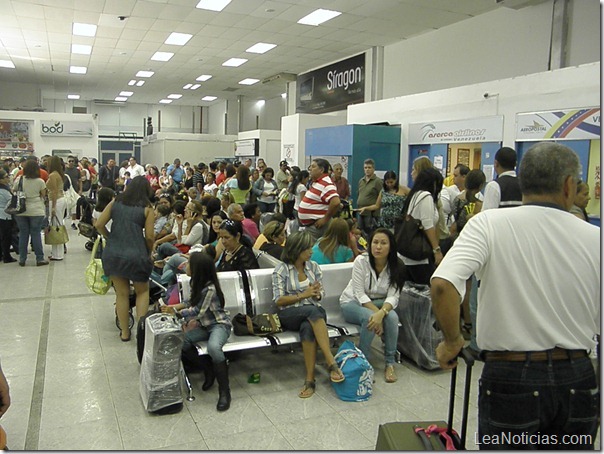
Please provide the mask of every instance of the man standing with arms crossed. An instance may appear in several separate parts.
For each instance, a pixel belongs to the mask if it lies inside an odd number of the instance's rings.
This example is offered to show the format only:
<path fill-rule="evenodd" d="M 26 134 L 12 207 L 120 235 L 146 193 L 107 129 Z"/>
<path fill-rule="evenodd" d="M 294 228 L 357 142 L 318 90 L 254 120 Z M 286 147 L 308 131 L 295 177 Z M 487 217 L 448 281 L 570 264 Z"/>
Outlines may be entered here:
<path fill-rule="evenodd" d="M 378 197 L 382 189 L 383 184 L 381 179 L 375 175 L 375 162 L 371 159 L 364 160 L 364 177 L 359 180 L 358 187 L 357 210 L 367 206 L 375 205 Z M 358 214 L 358 224 L 359 228 L 363 233 L 366 239 L 369 239 L 373 230 L 375 229 L 376 219 L 379 215 L 379 210 L 369 211 L 364 210 Z"/>
<path fill-rule="evenodd" d="M 442 368 L 456 367 L 455 358 L 464 344 L 459 328 L 459 304 L 465 291 L 465 281 L 474 272 L 481 282 L 478 294 L 477 339 L 485 363 L 479 385 L 479 432 L 477 442 L 481 448 L 500 449 L 554 448 L 575 440 L 574 448 L 592 449 L 598 427 L 599 397 L 596 378 L 588 352 L 595 347 L 594 336 L 600 332 L 600 246 L 598 228 L 580 220 L 568 212 L 573 203 L 580 171 L 579 159 L 568 147 L 553 143 L 539 143 L 528 150 L 520 165 L 520 186 L 523 196 L 522 207 L 481 212 L 470 220 L 431 278 L 433 308 L 444 335 L 444 340 L 436 349 L 437 358 Z"/>

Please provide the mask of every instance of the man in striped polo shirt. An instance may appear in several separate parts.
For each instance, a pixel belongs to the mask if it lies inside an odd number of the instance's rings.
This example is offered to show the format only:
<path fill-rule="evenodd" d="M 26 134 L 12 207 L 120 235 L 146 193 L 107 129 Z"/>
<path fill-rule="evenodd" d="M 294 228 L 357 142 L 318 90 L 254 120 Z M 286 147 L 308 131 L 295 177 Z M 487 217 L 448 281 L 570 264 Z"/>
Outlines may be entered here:
<path fill-rule="evenodd" d="M 311 186 L 305 193 L 299 206 L 298 215 L 300 226 L 310 233 L 316 241 L 322 236 L 326 229 L 329 222 L 340 207 L 340 199 L 336 188 L 329 175 L 330 164 L 326 159 L 317 158 L 312 161 L 309 169 L 309 173 L 312 180 Z"/>

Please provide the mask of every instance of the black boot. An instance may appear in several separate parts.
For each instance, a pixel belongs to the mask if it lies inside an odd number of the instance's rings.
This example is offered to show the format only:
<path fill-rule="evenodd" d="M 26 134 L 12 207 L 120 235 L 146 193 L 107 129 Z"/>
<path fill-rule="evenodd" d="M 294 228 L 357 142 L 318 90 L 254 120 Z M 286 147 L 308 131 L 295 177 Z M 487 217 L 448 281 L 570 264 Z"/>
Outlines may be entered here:
<path fill-rule="evenodd" d="M 201 356 L 201 361 L 203 365 L 204 374 L 205 378 L 204 382 L 202 386 L 202 390 L 205 391 L 209 390 L 213 385 L 216 377 L 212 361 L 208 355 Z"/>
<path fill-rule="evenodd" d="M 216 407 L 218 411 L 225 411 L 229 409 L 231 400 L 230 390 L 229 386 L 228 367 L 226 361 L 221 361 L 223 362 L 213 364 L 216 376 L 219 386 L 219 399 Z"/>

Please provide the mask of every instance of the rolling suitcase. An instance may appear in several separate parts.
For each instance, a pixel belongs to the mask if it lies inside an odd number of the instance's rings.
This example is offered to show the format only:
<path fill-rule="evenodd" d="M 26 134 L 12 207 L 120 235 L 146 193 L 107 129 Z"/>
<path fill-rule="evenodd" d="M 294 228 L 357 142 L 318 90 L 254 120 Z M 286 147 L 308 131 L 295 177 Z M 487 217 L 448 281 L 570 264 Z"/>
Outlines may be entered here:
<path fill-rule="evenodd" d="M 457 375 L 457 367 L 451 371 L 451 382 L 450 389 L 448 422 L 439 421 L 392 422 L 380 425 L 375 449 L 380 451 L 391 450 L 411 450 L 415 451 L 426 450 L 464 450 L 467 431 L 468 410 L 471 384 L 471 376 L 474 359 L 470 353 L 464 348 L 459 355 L 467 363 L 461 429 L 460 435 L 453 429 L 453 425 L 456 379 Z"/>

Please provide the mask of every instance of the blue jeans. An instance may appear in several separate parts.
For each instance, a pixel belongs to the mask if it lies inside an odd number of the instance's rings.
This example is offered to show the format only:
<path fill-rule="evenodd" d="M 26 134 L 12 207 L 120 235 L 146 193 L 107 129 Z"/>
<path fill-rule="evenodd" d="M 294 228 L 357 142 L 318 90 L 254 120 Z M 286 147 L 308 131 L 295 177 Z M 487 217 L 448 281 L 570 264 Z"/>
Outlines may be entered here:
<path fill-rule="evenodd" d="M 279 311 L 279 318 L 284 329 L 299 332 L 301 342 L 313 342 L 316 340 L 312 326 L 310 321 L 315 321 L 321 319 L 326 320 L 326 313 L 323 307 L 321 307 L 311 304 L 307 304 L 298 307 L 290 306 Z"/>
<path fill-rule="evenodd" d="M 181 253 L 181 251 L 175 246 L 171 243 L 167 242 L 169 243 L 164 243 L 158 246 L 157 251 L 157 260 L 161 260 L 165 258 L 166 257 Z"/>
<path fill-rule="evenodd" d="M 42 244 L 41 235 L 42 226 L 44 221 L 44 216 L 29 216 L 17 215 L 15 218 L 19 231 L 19 263 L 26 263 L 29 239 L 31 236 L 31 241 L 36 257 L 37 262 L 41 262 L 44 261 L 44 252 Z"/>
<path fill-rule="evenodd" d="M 207 347 L 209 355 L 214 363 L 219 363 L 225 361 L 225 357 L 222 349 L 230 336 L 231 332 L 231 326 L 221 323 L 216 323 L 208 327 L 200 327 L 185 333 L 183 348 L 183 350 L 190 350 L 195 348 L 194 344 L 201 341 L 208 341 Z"/>
<path fill-rule="evenodd" d="M 274 212 L 275 210 L 276 202 L 274 203 L 269 203 L 258 201 L 257 202 L 257 203 L 262 213 L 270 212 Z"/>
<path fill-rule="evenodd" d="M 346 322 L 355 324 L 361 327 L 359 347 L 369 361 L 371 353 L 371 346 L 375 333 L 367 329 L 368 318 L 373 314 L 372 310 L 361 305 L 354 301 L 341 304 L 341 308 Z M 395 363 L 395 355 L 397 348 L 399 318 L 395 310 L 391 310 L 383 320 L 385 350 L 384 353 L 386 366 L 391 365 Z M 375 300 L 371 302 L 377 307 L 381 308 L 384 302 L 383 300 Z"/>
<path fill-rule="evenodd" d="M 590 359 L 586 357 L 581 359 L 537 362 L 485 362 L 479 386 L 479 432 L 476 444 L 482 449 L 592 449 L 598 427 L 599 403 L 599 391 L 597 387 L 595 374 Z M 484 443 L 496 435 L 500 438 L 500 443 Z M 580 441 L 576 438 L 580 436 L 589 436 Z M 565 444 L 565 438 L 575 444 Z"/>

